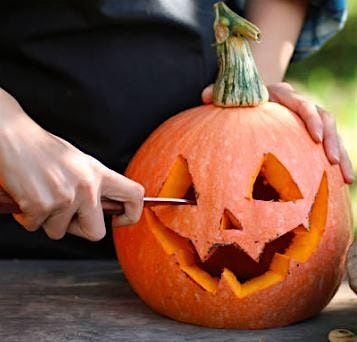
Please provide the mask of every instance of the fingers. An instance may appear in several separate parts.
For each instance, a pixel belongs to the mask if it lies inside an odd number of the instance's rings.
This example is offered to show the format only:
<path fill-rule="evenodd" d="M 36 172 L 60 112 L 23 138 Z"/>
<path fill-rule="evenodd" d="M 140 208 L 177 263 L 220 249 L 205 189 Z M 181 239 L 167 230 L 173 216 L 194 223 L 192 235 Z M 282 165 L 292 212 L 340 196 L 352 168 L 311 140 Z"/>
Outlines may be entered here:
<path fill-rule="evenodd" d="M 339 164 L 345 182 L 351 185 L 354 179 L 353 170 L 352 164 L 350 160 L 347 152 L 344 146 L 341 138 L 337 132 L 335 119 L 332 114 L 331 114 L 319 107 L 317 107 L 323 122 L 324 128 L 324 141 L 323 141 L 325 152 L 329 160 L 333 164 Z"/>
<path fill-rule="evenodd" d="M 74 216 L 67 229 L 67 233 L 81 237 L 90 241 L 99 241 L 104 237 L 106 232 L 105 227 L 103 211 L 101 201 L 101 193 L 100 184 L 94 180 L 88 178 L 82 180 L 78 190 L 78 196 L 81 200 L 79 207 L 75 216 Z"/>
<path fill-rule="evenodd" d="M 308 131 L 315 142 L 322 142 L 323 138 L 323 125 L 322 120 L 316 107 L 313 103 L 307 100 L 302 96 L 296 93 L 290 85 L 286 83 L 279 83 L 267 87 L 272 101 L 277 102 L 285 106 L 293 111 L 301 117 L 306 126 Z"/>
<path fill-rule="evenodd" d="M 104 217 L 101 204 L 101 185 L 99 182 L 100 177 L 88 177 L 87 179 L 83 179 L 79 185 L 77 197 L 81 199 L 81 202 L 77 213 L 77 218 L 78 224 L 74 222 L 74 230 L 82 237 L 91 241 L 98 241 L 104 237 L 106 232 L 105 228 Z M 70 224 L 69 231 L 72 229 Z"/>
<path fill-rule="evenodd" d="M 121 226 L 133 224 L 139 221 L 140 218 L 142 213 L 143 207 L 142 200 L 141 202 L 139 198 L 136 200 L 124 202 L 125 213 L 123 215 L 117 216 L 118 215 L 113 216 L 113 225 L 116 226 Z"/>
<path fill-rule="evenodd" d="M 76 212 L 76 209 L 72 208 L 70 208 L 62 212 L 52 214 L 43 224 L 42 226 L 48 237 L 52 239 L 57 240 L 62 239 L 66 233 L 72 219 Z"/>
<path fill-rule="evenodd" d="M 136 223 L 140 218 L 142 213 L 143 207 L 144 188 L 139 184 L 107 168 L 105 175 L 103 179 L 102 188 L 102 195 L 110 199 L 120 201 L 124 203 L 125 213 L 120 216 L 113 216 L 113 226 L 119 226 L 126 225 Z"/>
<path fill-rule="evenodd" d="M 336 164 L 340 162 L 340 149 L 335 119 L 331 114 L 322 109 L 323 108 L 317 107 L 322 120 L 324 128 L 324 139 L 323 141 L 325 152 L 329 160 L 332 164 Z"/>
<path fill-rule="evenodd" d="M 87 235 L 84 233 L 83 232 L 81 228 L 76 214 L 72 219 L 67 228 L 67 233 L 82 238 L 87 239 Z"/>
<path fill-rule="evenodd" d="M 351 184 L 354 178 L 352 165 L 342 141 L 337 132 L 336 124 L 334 116 L 323 109 L 315 105 L 314 104 L 295 92 L 292 86 L 287 83 L 282 82 L 282 83 L 273 84 L 268 86 L 270 96 L 270 100 L 280 103 L 298 114 L 304 122 L 312 138 L 317 142 L 323 142 L 324 149 L 327 157 L 331 164 L 339 164 L 344 178 L 345 182 Z"/>
<path fill-rule="evenodd" d="M 49 192 L 43 191 L 36 195 L 23 194 L 23 198 L 17 201 L 17 202 L 22 212 L 21 214 L 15 214 L 13 215 L 16 221 L 20 223 L 25 229 L 31 232 L 35 231 L 41 227 L 45 223 L 52 213 L 58 213 L 65 209 L 72 203 L 73 199 L 73 195 L 69 192 L 63 191 L 59 191 L 56 195 L 56 197 L 52 196 Z M 55 234 L 55 238 L 60 233 L 56 232 Z"/>
<path fill-rule="evenodd" d="M 348 184 L 352 184 L 354 180 L 354 177 L 352 163 L 344 146 L 341 138 L 339 137 L 340 157 L 340 166 L 342 174 L 346 183 Z"/>
<path fill-rule="evenodd" d="M 100 177 L 92 177 L 82 178 L 75 191 L 67 193 L 65 191 L 53 193 L 50 200 L 47 200 L 38 198 L 35 204 L 31 198 L 27 201 L 23 200 L 18 203 L 23 214 L 15 215 L 15 219 L 28 231 L 34 231 L 38 229 L 42 226 L 49 238 L 59 240 L 68 232 L 74 232 L 76 235 L 91 241 L 97 241 L 101 239 L 105 236 L 105 227 L 103 213 L 100 199 L 101 197 Z M 73 222 L 74 214 L 78 220 Z"/>
<path fill-rule="evenodd" d="M 103 238 L 106 234 L 103 211 L 100 199 L 104 196 L 124 203 L 125 214 L 114 218 L 114 224 L 117 226 L 135 223 L 139 220 L 142 213 L 144 190 L 141 185 L 105 167 L 98 162 L 94 167 L 94 171 L 90 177 L 88 173 L 86 178 L 82 178 L 73 194 L 66 194 L 60 195 L 57 190 L 55 194 L 50 195 L 50 200 L 41 199 L 34 203 L 32 199 L 28 201 L 20 201 L 19 204 L 23 214 L 14 215 L 18 222 L 30 231 L 36 231 L 41 225 L 50 239 L 61 239 L 67 232 L 80 237 L 93 241 L 97 241 Z"/>
<path fill-rule="evenodd" d="M 32 212 L 34 213 L 26 214 L 13 214 L 14 219 L 25 229 L 30 232 L 33 232 L 38 230 L 46 219 L 47 217 L 37 214 L 37 212 Z"/>
<path fill-rule="evenodd" d="M 15 219 L 28 231 L 34 231 L 43 226 L 45 232 L 51 239 L 59 239 L 63 237 L 75 213 L 78 218 L 77 232 L 89 240 L 100 240 L 105 234 L 105 229 L 101 201 L 101 188 L 103 173 L 98 166 L 99 162 L 79 150 L 69 143 L 44 130 L 30 119 L 25 113 L 18 114 L 20 109 L 13 104 L 8 107 L 9 117 L 17 116 L 16 125 L 5 125 L 10 128 L 5 131 L 1 130 L 2 142 L 0 149 L 0 177 L 4 188 L 20 207 L 22 214 L 14 214 Z M 5 96 L 2 92 L 0 92 L 0 97 Z"/>
<path fill-rule="evenodd" d="M 269 90 L 269 92 L 272 91 L 271 98 L 273 94 L 274 96 L 275 90 L 282 89 L 286 89 L 286 90 L 295 92 L 295 90 L 290 83 L 286 82 L 278 82 L 280 83 L 275 83 L 267 86 Z"/>
<path fill-rule="evenodd" d="M 76 215 L 67 228 L 67 232 L 73 235 L 84 238 L 90 241 L 98 241 L 105 237 L 106 232 L 103 212 L 100 199 L 100 195 L 93 193 L 91 197 L 88 197 L 86 201 L 84 201 L 78 210 Z"/>
<path fill-rule="evenodd" d="M 209 104 L 212 103 L 213 99 L 213 83 L 205 88 L 204 89 L 201 94 L 201 98 L 203 103 L 205 104 Z"/>

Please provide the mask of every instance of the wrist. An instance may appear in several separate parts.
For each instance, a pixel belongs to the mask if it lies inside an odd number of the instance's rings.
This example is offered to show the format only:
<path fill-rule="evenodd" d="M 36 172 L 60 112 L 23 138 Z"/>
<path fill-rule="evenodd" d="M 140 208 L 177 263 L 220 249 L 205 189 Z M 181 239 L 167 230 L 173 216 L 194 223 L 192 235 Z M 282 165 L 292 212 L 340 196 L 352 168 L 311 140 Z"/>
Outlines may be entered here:
<path fill-rule="evenodd" d="M 37 132 L 33 132 L 33 128 L 41 129 L 23 110 L 15 98 L 5 91 L 4 89 L 0 88 L 0 134 L 1 138 L 5 139 L 9 139 L 22 132 L 29 136 L 34 137 L 32 134 Z"/>

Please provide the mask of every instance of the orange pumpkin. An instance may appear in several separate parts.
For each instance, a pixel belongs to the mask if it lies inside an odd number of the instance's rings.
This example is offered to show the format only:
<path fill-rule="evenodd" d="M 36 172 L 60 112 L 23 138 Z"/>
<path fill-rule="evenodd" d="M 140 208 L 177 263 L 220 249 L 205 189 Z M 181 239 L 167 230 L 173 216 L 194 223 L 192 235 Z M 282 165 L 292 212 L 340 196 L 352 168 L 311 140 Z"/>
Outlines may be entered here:
<path fill-rule="evenodd" d="M 221 67 L 214 93 L 215 104 L 190 109 L 168 120 L 151 135 L 135 155 L 127 170 L 127 176 L 144 185 L 148 196 L 194 198 L 197 205 L 174 207 L 166 206 L 146 209 L 139 223 L 132 226 L 114 228 L 114 237 L 118 258 L 129 282 L 141 298 L 156 311 L 177 320 L 211 327 L 255 329 L 287 325 L 318 313 L 329 301 L 337 290 L 343 271 L 347 248 L 351 241 L 351 222 L 349 198 L 339 168 L 328 163 L 321 145 L 313 142 L 298 116 L 279 104 L 265 102 L 267 94 L 252 62 L 248 45 L 244 36 L 258 37 L 259 30 L 229 10 L 223 3 L 215 4 L 216 16 L 215 27 L 218 53 Z M 240 75 L 239 80 L 231 75 Z M 245 64 L 242 70 L 236 69 Z M 236 63 L 239 58 L 243 63 Z"/>

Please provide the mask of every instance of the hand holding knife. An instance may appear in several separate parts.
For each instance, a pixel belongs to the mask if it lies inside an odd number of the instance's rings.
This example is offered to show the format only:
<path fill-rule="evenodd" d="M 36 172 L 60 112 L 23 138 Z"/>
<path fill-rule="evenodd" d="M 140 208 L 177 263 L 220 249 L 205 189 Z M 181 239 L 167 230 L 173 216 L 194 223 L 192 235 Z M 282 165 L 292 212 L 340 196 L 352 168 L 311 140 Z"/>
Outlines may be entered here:
<path fill-rule="evenodd" d="M 163 205 L 192 205 L 196 204 L 192 201 L 187 199 L 172 198 L 154 197 L 144 197 L 144 207 L 158 206 Z M 21 210 L 15 201 L 0 187 L 0 214 L 21 213 Z M 114 215 L 122 215 L 125 211 L 123 203 L 121 202 L 106 198 L 102 198 L 101 202 L 103 210 L 105 214 Z"/>

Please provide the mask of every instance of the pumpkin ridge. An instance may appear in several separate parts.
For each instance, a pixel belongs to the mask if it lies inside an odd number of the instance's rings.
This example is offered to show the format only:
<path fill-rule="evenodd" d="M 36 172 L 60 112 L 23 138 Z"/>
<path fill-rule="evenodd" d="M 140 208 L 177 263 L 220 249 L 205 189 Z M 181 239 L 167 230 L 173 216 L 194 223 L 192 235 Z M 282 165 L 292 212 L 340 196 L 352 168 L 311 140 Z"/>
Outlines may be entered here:
<path fill-rule="evenodd" d="M 315 143 L 296 114 L 279 104 L 267 102 L 255 107 L 224 108 L 219 105 L 205 105 L 187 110 L 171 119 L 154 131 L 132 159 L 128 168 L 127 176 L 145 187 L 147 195 L 154 196 L 159 193 L 173 166 L 180 158 L 183 172 L 172 178 L 172 189 L 180 190 L 181 196 L 185 196 L 192 183 L 200 195 L 196 206 L 189 206 L 145 208 L 139 222 L 135 226 L 113 229 L 116 251 L 124 272 L 135 291 L 154 310 L 169 317 L 189 323 L 212 327 L 252 329 L 267 328 L 288 325 L 315 315 L 327 305 L 341 280 L 348 246 L 351 241 L 351 222 L 350 203 L 340 169 L 329 164 L 321 144 Z M 219 16 L 216 33 L 217 45 L 228 56 L 220 56 L 225 69 L 217 76 L 224 78 L 218 92 L 229 107 L 231 100 L 244 104 L 258 102 L 264 94 L 255 77 L 248 78 L 243 68 L 252 68 L 249 52 L 240 53 L 237 48 L 243 38 L 259 38 L 259 31 L 252 25 L 243 20 L 236 21 L 229 12 Z M 275 156 L 278 162 L 270 160 L 263 168 L 266 177 L 286 201 L 267 201 L 251 198 L 255 181 L 268 154 Z M 233 68 L 226 67 L 231 60 Z M 240 229 L 221 229 L 232 228 L 232 224 Z"/>

